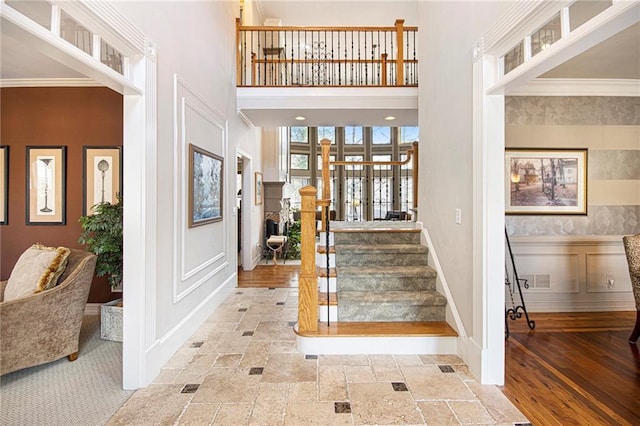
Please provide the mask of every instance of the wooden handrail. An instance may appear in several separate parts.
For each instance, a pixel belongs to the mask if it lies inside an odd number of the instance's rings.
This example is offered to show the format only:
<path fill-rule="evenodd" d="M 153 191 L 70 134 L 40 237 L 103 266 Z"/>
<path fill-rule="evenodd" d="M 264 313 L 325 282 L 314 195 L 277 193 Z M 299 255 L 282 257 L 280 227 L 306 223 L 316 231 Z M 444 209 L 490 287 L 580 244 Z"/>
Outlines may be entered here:
<path fill-rule="evenodd" d="M 267 59 L 255 59 L 251 61 L 257 64 L 312 64 L 316 63 L 329 64 L 348 63 L 361 64 L 378 63 L 382 64 L 387 62 L 386 60 L 378 59 L 297 59 L 275 58 L 271 58 Z M 418 60 L 404 60 L 404 63 L 418 63 Z M 386 57 L 386 53 L 382 55 Z M 251 54 L 255 56 L 255 53 Z"/>
<path fill-rule="evenodd" d="M 346 166 L 355 165 L 373 166 L 382 165 L 398 166 L 405 165 L 412 161 L 413 157 L 413 148 L 407 150 L 407 159 L 400 161 L 330 161 L 330 165 Z"/>
<path fill-rule="evenodd" d="M 300 189 L 301 199 L 301 265 L 299 279 L 298 302 L 298 332 L 317 331 L 318 327 L 318 290 L 316 264 L 315 262 L 316 248 L 315 240 L 316 234 L 316 201 L 317 189 L 311 186 L 306 186 Z"/>
<path fill-rule="evenodd" d="M 306 26 L 240 26 L 240 31 L 304 31 L 328 31 L 388 31 L 397 31 L 397 21 L 402 21 L 403 24 L 405 20 L 397 20 L 395 26 L 383 27 L 385 26 Z M 403 26 L 404 31 L 418 31 L 418 26 Z M 238 22 L 240 20 L 236 18 Z"/>

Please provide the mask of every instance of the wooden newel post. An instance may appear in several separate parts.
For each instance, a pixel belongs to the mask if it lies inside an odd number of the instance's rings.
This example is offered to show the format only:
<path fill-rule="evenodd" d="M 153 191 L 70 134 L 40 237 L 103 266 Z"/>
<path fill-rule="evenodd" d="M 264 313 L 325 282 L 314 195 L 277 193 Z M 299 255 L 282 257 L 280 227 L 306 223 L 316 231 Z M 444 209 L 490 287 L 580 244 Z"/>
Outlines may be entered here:
<path fill-rule="evenodd" d="M 301 266 L 299 279 L 298 320 L 298 332 L 318 331 L 318 291 L 316 267 L 315 261 L 316 249 L 316 201 L 317 189 L 311 186 L 306 186 L 300 189 L 301 199 Z"/>
<path fill-rule="evenodd" d="M 398 19 L 395 21 L 396 33 L 397 47 L 396 70 L 396 85 L 404 86 L 404 19 Z"/>

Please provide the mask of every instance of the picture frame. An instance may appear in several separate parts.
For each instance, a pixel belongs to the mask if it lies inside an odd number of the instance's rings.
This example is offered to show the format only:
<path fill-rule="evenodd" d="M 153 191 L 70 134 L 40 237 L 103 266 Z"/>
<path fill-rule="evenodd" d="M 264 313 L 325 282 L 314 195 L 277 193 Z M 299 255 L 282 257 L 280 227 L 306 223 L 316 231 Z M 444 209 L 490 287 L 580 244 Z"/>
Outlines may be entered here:
<path fill-rule="evenodd" d="M 113 204 L 117 204 L 122 194 L 123 189 L 122 168 L 122 146 L 83 146 L 83 216 L 93 215 L 93 207 L 100 203 L 105 202 Z"/>
<path fill-rule="evenodd" d="M 8 219 L 9 215 L 8 206 L 8 199 L 9 161 L 9 146 L 5 145 L 0 145 L 0 225 L 8 225 Z"/>
<path fill-rule="evenodd" d="M 188 197 L 189 213 L 189 228 L 203 225 L 224 220 L 223 218 L 224 161 L 222 157 L 196 146 L 193 144 L 189 144 L 189 192 Z"/>
<path fill-rule="evenodd" d="M 255 205 L 262 205 L 263 203 L 263 194 L 264 190 L 263 185 L 263 174 L 260 172 L 255 172 Z"/>
<path fill-rule="evenodd" d="M 509 215 L 587 215 L 587 165 L 588 149 L 534 149 L 505 149 L 505 213 Z"/>
<path fill-rule="evenodd" d="M 66 225 L 66 146 L 26 146 L 26 225 Z"/>

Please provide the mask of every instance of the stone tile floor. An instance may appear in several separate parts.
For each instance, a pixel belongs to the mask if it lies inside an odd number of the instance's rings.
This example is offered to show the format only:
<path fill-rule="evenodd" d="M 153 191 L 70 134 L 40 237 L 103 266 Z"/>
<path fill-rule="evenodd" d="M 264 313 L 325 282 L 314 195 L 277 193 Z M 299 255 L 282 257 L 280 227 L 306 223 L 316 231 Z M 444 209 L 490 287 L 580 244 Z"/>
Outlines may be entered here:
<path fill-rule="evenodd" d="M 136 392 L 107 424 L 115 425 L 389 425 L 526 424 L 527 420 L 495 386 L 479 385 L 460 358 L 450 355 L 321 355 L 297 353 L 292 328 L 297 316 L 297 288 L 261 289 L 243 289 L 235 290 L 165 366 L 153 384 Z"/>

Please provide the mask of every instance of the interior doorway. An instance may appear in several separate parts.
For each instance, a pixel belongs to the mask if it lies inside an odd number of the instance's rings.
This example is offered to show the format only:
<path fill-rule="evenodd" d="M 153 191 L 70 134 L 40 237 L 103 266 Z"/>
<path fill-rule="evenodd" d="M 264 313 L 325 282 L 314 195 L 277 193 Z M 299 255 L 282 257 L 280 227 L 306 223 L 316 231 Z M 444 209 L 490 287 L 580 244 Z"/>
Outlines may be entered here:
<path fill-rule="evenodd" d="M 252 158 L 242 151 L 238 149 L 236 152 L 236 202 L 237 230 L 237 262 L 238 268 L 248 269 L 252 269 L 252 263 L 251 220 L 252 200 L 251 196 L 252 192 Z"/>

